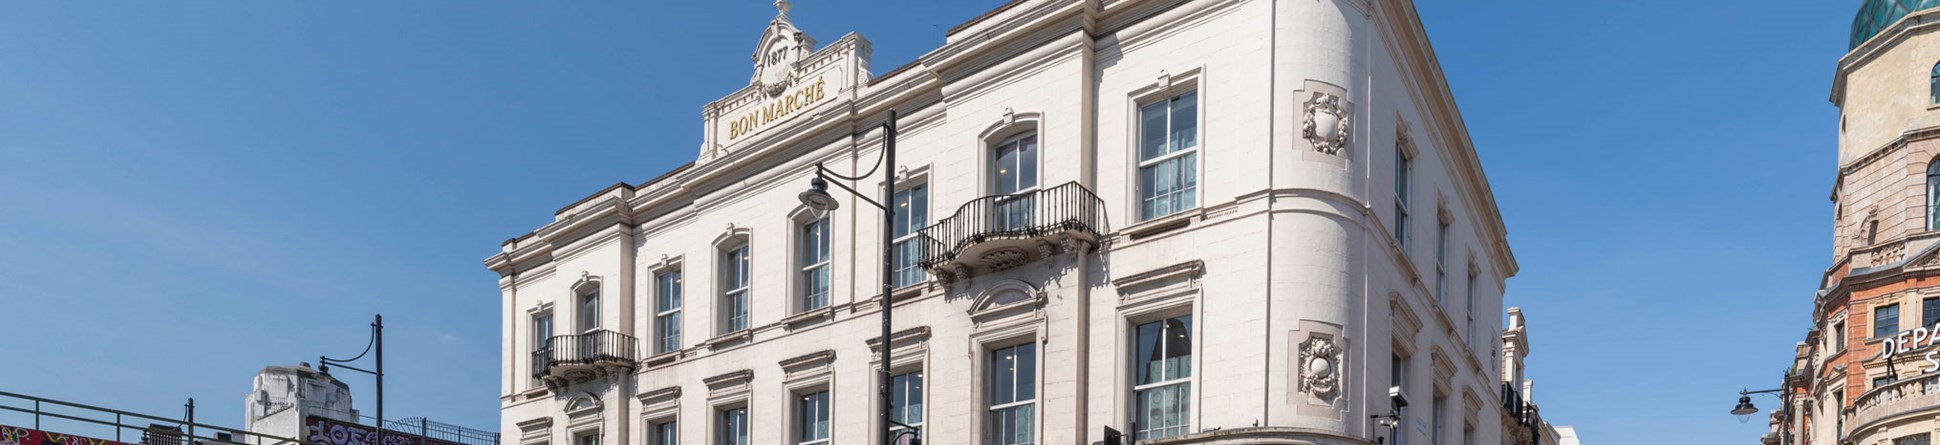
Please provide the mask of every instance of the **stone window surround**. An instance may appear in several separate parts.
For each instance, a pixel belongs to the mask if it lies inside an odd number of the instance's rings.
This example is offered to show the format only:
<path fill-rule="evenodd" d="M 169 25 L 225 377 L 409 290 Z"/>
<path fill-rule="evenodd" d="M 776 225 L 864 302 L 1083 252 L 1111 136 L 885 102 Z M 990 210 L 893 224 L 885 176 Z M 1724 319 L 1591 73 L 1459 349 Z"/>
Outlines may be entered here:
<path fill-rule="evenodd" d="M 913 372 L 921 372 L 925 377 L 923 419 L 929 419 L 929 384 L 927 377 L 931 374 L 928 367 L 930 350 L 930 328 L 926 326 L 920 326 L 892 333 L 892 343 L 890 351 L 890 376 Z M 872 355 L 870 362 L 871 388 L 880 383 L 881 349 L 880 336 L 865 339 Z M 881 422 L 872 415 L 869 420 L 871 431 L 877 431 Z M 879 410 L 881 406 L 878 398 L 871 397 L 871 410 Z"/>
<path fill-rule="evenodd" d="M 667 273 L 681 273 L 680 282 L 682 303 L 678 316 L 685 322 L 688 296 L 686 269 L 684 263 L 684 255 L 662 255 L 659 261 L 646 267 L 650 290 L 649 294 L 650 302 L 649 309 L 651 316 L 646 319 L 646 330 L 652 338 L 648 356 L 652 359 L 661 356 L 677 356 L 685 348 L 678 348 L 666 351 L 658 351 L 660 328 L 658 322 L 661 309 L 658 305 L 659 295 L 658 277 Z M 682 346 L 687 342 L 688 326 L 683 322 L 679 342 Z"/>
<path fill-rule="evenodd" d="M 655 431 L 653 425 L 674 422 L 677 434 L 681 434 L 679 420 L 680 404 L 682 388 L 677 385 L 639 393 L 637 397 L 641 408 L 640 421 L 641 429 L 649 439 L 647 445 L 663 445 L 651 442 Z"/>
<path fill-rule="evenodd" d="M 746 333 L 754 327 L 753 294 L 755 287 L 756 276 L 751 273 L 747 280 L 749 311 L 746 326 L 742 329 L 730 331 L 725 329 L 728 317 L 724 303 L 727 291 L 725 287 L 725 272 L 720 267 L 728 252 L 732 249 L 745 247 L 750 258 L 750 270 L 752 270 L 753 238 L 752 230 L 730 224 L 727 230 L 713 241 L 711 259 L 710 290 L 709 295 L 713 303 L 713 314 L 710 330 L 716 337 L 706 343 L 713 344 L 725 337 Z"/>
<path fill-rule="evenodd" d="M 819 218 L 803 204 L 787 214 L 788 229 L 786 237 L 788 248 L 787 274 L 784 280 L 788 290 L 787 310 L 791 321 L 795 316 L 813 313 L 824 315 L 832 315 L 832 308 L 836 306 L 835 296 L 839 287 L 835 283 L 835 267 L 838 254 L 833 248 L 839 244 L 834 238 L 837 232 L 835 221 L 838 212 L 829 212 Z M 823 307 L 812 309 L 805 308 L 802 300 L 805 296 L 803 287 L 804 283 L 801 272 L 807 265 L 801 262 L 801 251 L 806 241 L 801 232 L 804 226 L 818 219 L 828 219 L 826 236 L 830 247 L 828 266 L 830 281 L 827 299 Z"/>
<path fill-rule="evenodd" d="M 1116 423 L 1129 426 L 1136 417 L 1135 375 L 1132 368 L 1137 366 L 1135 354 L 1131 348 L 1136 348 L 1135 338 L 1137 325 L 1184 315 L 1195 315 L 1192 330 L 1192 374 L 1187 381 L 1191 389 L 1188 399 L 1188 432 L 1191 425 L 1201 425 L 1200 412 L 1204 354 L 1196 353 L 1203 349 L 1203 336 L 1199 334 L 1204 322 L 1199 316 L 1202 291 L 1197 285 L 1187 287 L 1175 286 L 1153 289 L 1141 295 L 1128 295 L 1119 306 L 1115 338 L 1126 339 L 1127 348 L 1118 348 L 1114 355 L 1123 354 L 1117 361 L 1112 397 L 1118 400 L 1112 406 L 1114 410 L 1123 409 L 1122 414 L 1113 415 Z"/>
<path fill-rule="evenodd" d="M 1030 316 L 1013 316 L 1008 320 L 977 328 L 969 336 L 974 358 L 971 363 L 973 377 L 971 386 L 973 409 L 970 439 L 964 443 L 985 443 L 989 421 L 989 384 L 991 372 L 988 368 L 989 355 L 999 349 L 1036 342 L 1037 369 L 1033 369 L 1037 407 L 1034 414 L 1041 420 L 1044 415 L 1044 383 L 1043 372 L 1045 364 L 1044 347 L 1048 342 L 1048 320 L 1040 314 Z M 1041 443 L 1043 435 L 1043 421 L 1033 421 L 1033 443 Z"/>
<path fill-rule="evenodd" d="M 1134 222 L 1121 230 L 1127 233 L 1140 233 L 1144 236 L 1156 234 L 1159 227 L 1173 228 L 1184 227 L 1202 218 L 1206 204 L 1203 180 L 1193 191 L 1195 207 L 1148 219 L 1138 220 L 1141 189 L 1138 184 L 1140 123 L 1138 112 L 1141 105 L 1169 99 L 1187 92 L 1197 92 L 1195 108 L 1197 112 L 1196 146 L 1197 156 L 1195 177 L 1205 179 L 1205 167 L 1208 163 L 1207 134 L 1208 123 L 1206 84 L 1204 80 L 1206 69 L 1204 65 L 1186 67 L 1174 75 L 1170 70 L 1160 70 L 1154 77 L 1154 81 L 1134 88 L 1125 93 L 1125 142 L 1123 152 L 1126 157 L 1124 176 L 1128 180 L 1123 189 L 1125 209 L 1117 209 L 1125 215 L 1134 215 Z"/>
<path fill-rule="evenodd" d="M 748 412 L 748 420 L 751 425 L 756 411 L 752 409 L 753 392 L 750 386 L 754 372 L 745 369 L 702 379 L 708 389 L 707 405 L 708 411 L 707 430 L 704 443 L 721 443 L 723 426 L 721 422 L 721 416 L 725 411 L 738 408 L 746 408 Z M 749 428 L 751 440 L 753 437 L 753 427 Z"/>

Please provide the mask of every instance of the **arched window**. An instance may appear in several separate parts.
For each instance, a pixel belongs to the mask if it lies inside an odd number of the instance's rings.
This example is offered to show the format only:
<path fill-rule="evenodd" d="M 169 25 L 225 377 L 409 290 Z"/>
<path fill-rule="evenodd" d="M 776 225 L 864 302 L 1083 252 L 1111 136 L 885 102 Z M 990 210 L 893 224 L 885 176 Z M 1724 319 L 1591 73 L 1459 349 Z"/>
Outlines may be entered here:
<path fill-rule="evenodd" d="M 1930 71 L 1930 104 L 1940 104 L 1940 63 L 1936 63 Z"/>
<path fill-rule="evenodd" d="M 1931 230 L 1940 229 L 1940 157 L 1929 163 L 1926 174 L 1926 181 L 1927 199 L 1926 206 L 1927 220 L 1926 229 Z"/>

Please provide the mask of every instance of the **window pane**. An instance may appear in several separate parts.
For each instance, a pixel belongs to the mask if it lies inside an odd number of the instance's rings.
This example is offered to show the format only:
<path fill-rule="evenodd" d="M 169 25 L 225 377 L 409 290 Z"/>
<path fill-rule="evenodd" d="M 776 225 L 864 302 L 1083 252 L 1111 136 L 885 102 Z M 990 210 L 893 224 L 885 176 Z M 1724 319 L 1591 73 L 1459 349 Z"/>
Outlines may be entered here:
<path fill-rule="evenodd" d="M 1191 363 L 1192 353 L 1191 324 L 1192 317 L 1188 315 L 1165 321 L 1165 380 L 1171 380 L 1185 378 L 1191 375 L 1192 367 Z"/>
<path fill-rule="evenodd" d="M 999 350 L 992 355 L 992 362 L 990 366 L 992 381 L 992 405 L 1000 405 L 1010 403 L 1017 400 L 1015 376 L 1017 371 L 1017 361 L 1016 348 L 1007 348 Z"/>
<path fill-rule="evenodd" d="M 1038 186 L 1037 169 L 1037 137 L 1033 135 L 1020 140 L 1018 160 L 1019 164 L 1018 170 L 1019 190 L 1034 188 Z"/>
<path fill-rule="evenodd" d="M 1156 377 L 1162 373 L 1163 360 L 1162 360 L 1159 340 L 1161 336 L 1161 325 L 1157 323 L 1146 323 L 1137 327 L 1136 338 L 1136 380 L 1137 384 L 1147 384 L 1159 381 Z"/>
<path fill-rule="evenodd" d="M 1196 91 L 1186 93 L 1172 100 L 1170 143 L 1171 151 L 1179 151 L 1196 146 L 1197 131 L 1196 96 Z"/>
<path fill-rule="evenodd" d="M 1140 111 L 1140 136 L 1139 145 L 1141 161 L 1152 159 L 1162 155 L 1169 151 L 1166 146 L 1167 131 L 1166 126 L 1166 104 L 1162 102 L 1156 102 L 1143 107 Z"/>
<path fill-rule="evenodd" d="M 993 174 L 995 187 L 992 191 L 998 194 L 1006 194 L 1015 193 L 1018 189 L 1018 156 L 1017 143 L 1013 142 L 1002 146 L 997 150 Z"/>
<path fill-rule="evenodd" d="M 1017 387 L 1017 400 L 1031 400 L 1035 398 L 1035 370 L 1036 360 L 1034 343 L 1026 343 L 1017 347 L 1017 377 L 1016 381 Z"/>
<path fill-rule="evenodd" d="M 597 292 L 582 296 L 581 301 L 579 317 L 580 317 L 579 323 L 582 331 L 596 329 L 600 326 L 598 312 L 599 296 Z"/>
<path fill-rule="evenodd" d="M 679 445 L 676 422 L 662 422 L 654 425 L 652 433 L 653 437 L 653 445 Z"/>
<path fill-rule="evenodd" d="M 1898 330 L 1899 306 L 1895 304 L 1893 305 L 1883 306 L 1875 310 L 1875 316 L 1874 337 L 1886 337 L 1894 335 Z"/>
<path fill-rule="evenodd" d="M 1190 402 L 1189 400 L 1190 386 L 1187 382 L 1139 391 L 1137 395 L 1135 413 L 1139 427 L 1135 439 L 1154 439 L 1182 435 L 1188 432 L 1187 422 Z"/>
<path fill-rule="evenodd" d="M 995 411 L 991 414 L 991 426 L 988 431 L 989 443 L 999 445 L 1028 445 L 1032 443 L 1032 433 L 1034 429 L 1034 405 L 1024 405 Z"/>
<path fill-rule="evenodd" d="M 802 395 L 796 413 L 796 422 L 797 428 L 796 441 L 801 442 L 811 442 L 828 438 L 828 392 L 823 391 L 810 394 Z"/>
<path fill-rule="evenodd" d="M 898 375 L 892 378 L 891 420 L 908 425 L 920 425 L 923 419 L 922 415 L 923 397 L 923 378 L 921 372 L 912 372 Z"/>

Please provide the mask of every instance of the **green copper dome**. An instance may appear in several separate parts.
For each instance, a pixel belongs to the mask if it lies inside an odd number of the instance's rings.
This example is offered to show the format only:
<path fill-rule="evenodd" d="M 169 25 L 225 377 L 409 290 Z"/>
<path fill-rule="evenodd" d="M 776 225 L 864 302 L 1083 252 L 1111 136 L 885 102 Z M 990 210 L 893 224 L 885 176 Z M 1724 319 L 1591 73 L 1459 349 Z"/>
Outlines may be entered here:
<path fill-rule="evenodd" d="M 1914 12 L 1930 8 L 1940 7 L 1940 0 L 1866 0 L 1855 17 L 1853 22 L 1849 45 L 1849 49 L 1857 47 L 1902 18 Z"/>

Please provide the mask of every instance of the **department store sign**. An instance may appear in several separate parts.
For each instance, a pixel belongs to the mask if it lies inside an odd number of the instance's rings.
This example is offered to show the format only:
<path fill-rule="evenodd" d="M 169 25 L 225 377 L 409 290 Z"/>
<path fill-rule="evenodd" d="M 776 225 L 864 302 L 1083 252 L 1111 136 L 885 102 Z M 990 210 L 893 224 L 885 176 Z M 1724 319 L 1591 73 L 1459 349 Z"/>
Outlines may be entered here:
<path fill-rule="evenodd" d="M 1940 323 L 1930 329 L 1926 327 L 1921 327 L 1911 330 L 1903 331 L 1892 337 L 1885 338 L 1882 342 L 1882 350 L 1881 357 L 1889 360 L 1894 359 L 1901 355 L 1924 352 L 1923 359 L 1927 366 L 1920 372 L 1925 373 L 1940 371 L 1940 350 L 1932 349 L 1933 344 L 1940 340 Z"/>
<path fill-rule="evenodd" d="M 725 143 L 733 143 L 749 135 L 771 128 L 775 124 L 786 121 L 803 111 L 823 102 L 828 98 L 828 90 L 831 86 L 830 79 L 832 72 L 826 71 L 793 86 L 780 95 L 768 98 L 750 107 L 742 107 L 729 112 L 722 117 L 727 121 L 720 127 L 727 137 L 720 139 Z"/>

